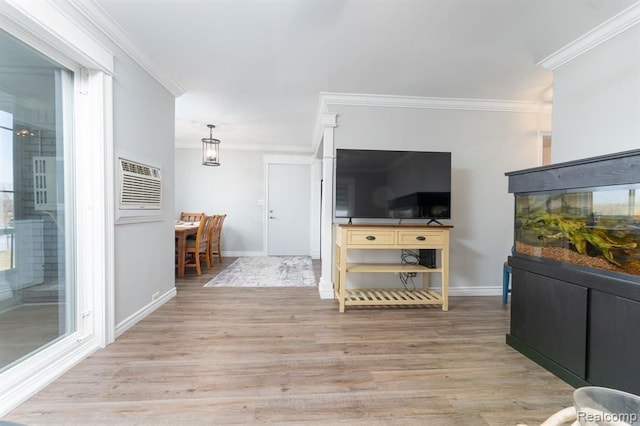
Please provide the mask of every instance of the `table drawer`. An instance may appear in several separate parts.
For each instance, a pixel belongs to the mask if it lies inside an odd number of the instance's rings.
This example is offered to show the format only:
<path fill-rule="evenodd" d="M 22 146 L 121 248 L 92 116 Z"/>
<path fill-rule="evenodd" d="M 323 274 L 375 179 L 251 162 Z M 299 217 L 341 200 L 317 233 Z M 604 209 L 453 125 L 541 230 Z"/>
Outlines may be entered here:
<path fill-rule="evenodd" d="M 413 231 L 398 231 L 398 245 L 408 245 L 416 247 L 425 246 L 442 245 L 445 243 L 446 235 L 443 231 L 424 231 L 417 230 Z"/>
<path fill-rule="evenodd" d="M 347 233 L 347 244 L 352 245 L 390 245 L 395 244 L 395 232 L 391 230 L 387 231 L 383 230 L 349 230 Z"/>

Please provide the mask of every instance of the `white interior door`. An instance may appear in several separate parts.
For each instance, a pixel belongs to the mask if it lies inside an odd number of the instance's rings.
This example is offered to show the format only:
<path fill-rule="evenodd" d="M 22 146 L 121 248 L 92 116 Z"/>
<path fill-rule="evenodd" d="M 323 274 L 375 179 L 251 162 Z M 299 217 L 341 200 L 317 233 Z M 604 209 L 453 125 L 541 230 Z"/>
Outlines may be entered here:
<path fill-rule="evenodd" d="M 309 255 L 310 251 L 310 164 L 268 164 L 267 247 L 267 255 Z"/>

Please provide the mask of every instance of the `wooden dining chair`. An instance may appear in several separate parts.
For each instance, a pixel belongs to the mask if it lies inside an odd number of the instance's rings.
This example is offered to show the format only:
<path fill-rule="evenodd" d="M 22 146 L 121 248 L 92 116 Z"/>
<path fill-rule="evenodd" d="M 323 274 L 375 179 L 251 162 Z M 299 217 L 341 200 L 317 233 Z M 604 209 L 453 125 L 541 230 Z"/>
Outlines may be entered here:
<path fill-rule="evenodd" d="M 211 228 L 214 222 L 212 216 L 201 215 L 200 222 L 195 239 L 188 239 L 185 254 L 185 267 L 195 267 L 197 275 L 201 275 L 201 257 L 205 256 L 206 263 L 208 268 L 212 268 L 212 264 L 208 256 L 209 236 L 211 233 Z"/>
<path fill-rule="evenodd" d="M 213 223 L 210 230 L 209 241 L 207 248 L 207 256 L 210 261 L 212 265 L 215 265 L 215 260 L 213 254 L 213 247 L 214 235 L 217 224 L 220 218 L 220 215 L 213 215 Z"/>
<path fill-rule="evenodd" d="M 216 215 L 216 220 L 214 225 L 209 243 L 209 252 L 210 260 L 213 265 L 214 262 L 214 257 L 217 255 L 219 261 L 222 262 L 221 247 L 221 236 L 223 223 L 227 215 L 223 214 L 224 215 Z"/>
<path fill-rule="evenodd" d="M 195 213 L 191 212 L 181 212 L 179 220 L 183 222 L 198 222 L 202 216 L 206 216 L 204 212 Z"/>

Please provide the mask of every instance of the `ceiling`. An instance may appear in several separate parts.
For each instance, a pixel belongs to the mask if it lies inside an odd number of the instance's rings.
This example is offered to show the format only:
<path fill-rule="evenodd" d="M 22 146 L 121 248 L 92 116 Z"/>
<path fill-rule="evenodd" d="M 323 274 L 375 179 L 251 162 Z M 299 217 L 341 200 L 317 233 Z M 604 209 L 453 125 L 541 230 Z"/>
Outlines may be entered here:
<path fill-rule="evenodd" d="M 197 147 L 201 138 L 208 136 L 207 122 L 217 125 L 214 136 L 221 139 L 225 149 L 259 147 L 310 152 L 317 138 L 316 130 L 321 92 L 550 102 L 552 98 L 552 74 L 536 63 L 633 4 L 637 0 L 93 0 L 144 54 L 147 60 L 171 78 L 185 92 L 176 99 L 176 145 Z"/>

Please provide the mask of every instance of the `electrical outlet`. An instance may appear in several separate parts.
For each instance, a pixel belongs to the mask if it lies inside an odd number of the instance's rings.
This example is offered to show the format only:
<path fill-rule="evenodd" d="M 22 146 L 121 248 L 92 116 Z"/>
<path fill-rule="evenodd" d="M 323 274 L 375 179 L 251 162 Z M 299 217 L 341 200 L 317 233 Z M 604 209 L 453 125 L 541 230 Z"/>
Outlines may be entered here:
<path fill-rule="evenodd" d="M 159 299 L 160 295 L 159 291 L 158 291 L 154 293 L 153 293 L 152 297 L 152 301 L 155 301 Z"/>

